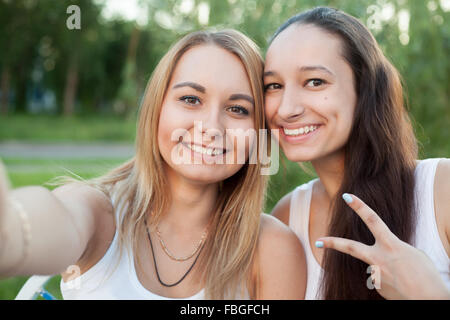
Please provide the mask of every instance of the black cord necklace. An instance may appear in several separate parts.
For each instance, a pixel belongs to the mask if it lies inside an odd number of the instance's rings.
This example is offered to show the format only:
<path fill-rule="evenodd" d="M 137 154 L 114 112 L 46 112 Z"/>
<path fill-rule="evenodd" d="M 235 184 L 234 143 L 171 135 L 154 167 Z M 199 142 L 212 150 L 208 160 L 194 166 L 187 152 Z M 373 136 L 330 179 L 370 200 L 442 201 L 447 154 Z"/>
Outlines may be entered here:
<path fill-rule="evenodd" d="M 146 227 L 147 235 L 150 243 L 155 269 L 155 273 L 156 271 L 157 278 L 160 284 L 166 287 L 172 287 L 177 285 L 182 282 L 192 269 L 196 263 L 198 258 L 199 257 L 204 246 L 203 244 L 198 254 L 193 263 L 182 277 L 181 279 L 176 282 L 172 284 L 167 284 L 162 281 L 159 274 L 156 261 L 153 247 L 151 239 L 150 234 L 146 220 L 144 220 Z"/>

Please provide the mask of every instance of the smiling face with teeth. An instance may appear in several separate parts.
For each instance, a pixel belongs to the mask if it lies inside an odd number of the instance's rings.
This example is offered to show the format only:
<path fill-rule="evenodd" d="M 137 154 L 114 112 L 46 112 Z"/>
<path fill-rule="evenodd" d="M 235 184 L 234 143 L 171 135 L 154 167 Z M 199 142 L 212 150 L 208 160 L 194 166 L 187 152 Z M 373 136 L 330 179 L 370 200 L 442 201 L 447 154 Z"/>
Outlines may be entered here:
<path fill-rule="evenodd" d="M 331 155 L 342 154 L 343 148 L 347 142 L 352 126 L 354 112 L 357 100 L 352 69 L 342 55 L 342 44 L 339 37 L 324 31 L 316 26 L 301 24 L 293 24 L 278 35 L 271 44 L 267 52 L 264 76 L 265 94 L 265 109 L 267 122 L 270 129 L 279 129 L 275 133 L 286 156 L 289 160 L 297 162 L 318 160 Z"/>
<path fill-rule="evenodd" d="M 239 58 L 226 50 L 214 45 L 201 45 L 190 49 L 182 55 L 174 71 L 163 102 L 159 119 L 158 134 L 159 149 L 169 173 L 174 173 L 197 182 L 212 183 L 222 181 L 233 175 L 245 165 L 236 161 L 238 154 L 243 154 L 247 159 L 249 146 L 253 142 L 251 138 L 244 144 L 236 143 L 240 138 L 238 128 L 244 131 L 255 128 L 254 120 L 255 110 L 251 87 L 244 67 Z"/>

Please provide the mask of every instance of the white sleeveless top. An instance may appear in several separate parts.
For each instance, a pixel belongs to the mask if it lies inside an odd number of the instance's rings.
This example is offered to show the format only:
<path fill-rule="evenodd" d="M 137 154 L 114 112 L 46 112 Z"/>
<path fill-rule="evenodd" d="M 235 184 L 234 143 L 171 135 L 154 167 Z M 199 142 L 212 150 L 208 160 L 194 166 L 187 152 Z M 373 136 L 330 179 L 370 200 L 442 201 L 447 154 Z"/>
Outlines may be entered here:
<path fill-rule="evenodd" d="M 154 300 L 158 299 L 163 300 L 171 300 L 176 298 L 170 298 L 158 295 L 147 290 L 140 282 L 137 276 L 135 268 L 133 251 L 131 248 L 125 247 L 119 262 L 117 258 L 118 248 L 118 232 L 116 227 L 116 231 L 113 240 L 104 256 L 92 267 L 79 277 L 75 279 L 65 282 L 61 279 L 60 287 L 63 299 L 68 300 Z M 201 300 L 205 299 L 204 292 L 204 288 L 196 294 L 182 299 L 191 300 Z M 120 205 L 115 212 L 116 223 L 119 219 Z M 112 196 L 112 201 L 114 205 L 114 196 Z"/>
<path fill-rule="evenodd" d="M 435 215 L 434 206 L 434 179 L 437 166 L 440 159 L 427 159 L 418 161 L 415 171 L 415 202 L 417 217 L 416 231 L 413 245 L 427 254 L 438 270 L 443 280 L 450 290 L 450 259 L 446 252 L 439 236 Z M 305 300 L 322 299 L 318 291 L 321 278 L 321 274 L 323 270 L 313 255 L 309 238 L 309 225 L 310 207 L 313 185 L 319 179 L 314 179 L 307 183 L 297 187 L 292 193 L 290 207 L 289 226 L 298 236 L 304 247 L 307 261 L 307 284 Z"/>

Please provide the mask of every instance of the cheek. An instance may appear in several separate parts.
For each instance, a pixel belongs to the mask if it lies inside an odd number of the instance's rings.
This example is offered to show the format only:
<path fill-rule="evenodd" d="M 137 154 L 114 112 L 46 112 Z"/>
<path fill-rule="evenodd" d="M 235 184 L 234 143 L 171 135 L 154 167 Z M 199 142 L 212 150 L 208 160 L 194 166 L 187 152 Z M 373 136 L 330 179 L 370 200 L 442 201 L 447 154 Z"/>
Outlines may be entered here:
<path fill-rule="evenodd" d="M 341 124 L 340 125 L 346 136 L 348 136 L 351 130 L 353 122 L 356 105 L 356 100 L 354 97 L 350 97 L 350 99 L 343 99 L 340 110 L 339 115 Z"/>
<path fill-rule="evenodd" d="M 350 99 L 341 99 L 339 102 L 330 106 L 328 114 L 332 116 L 327 119 L 335 123 L 330 127 L 331 131 L 330 132 L 331 136 L 329 141 L 333 143 L 334 147 L 340 148 L 348 142 L 349 136 L 352 128 L 355 109 L 354 102 Z"/>
<path fill-rule="evenodd" d="M 162 106 L 162 107 L 159 119 L 158 132 L 157 131 L 158 136 L 157 141 L 158 139 L 159 148 L 161 153 L 166 160 L 170 156 L 172 148 L 178 143 L 177 137 L 183 134 L 184 129 L 188 129 L 183 122 L 184 117 L 181 117 L 172 106 L 167 104 Z"/>
<path fill-rule="evenodd" d="M 271 122 L 276 114 L 280 104 L 280 99 L 275 96 L 266 95 L 265 97 L 264 104 L 265 117 L 268 124 L 271 129 L 273 126 Z"/>
<path fill-rule="evenodd" d="M 160 149 L 164 149 L 164 148 L 169 140 L 170 142 L 171 135 L 170 130 L 171 132 L 171 125 L 170 118 L 167 113 L 167 108 L 163 107 L 161 111 L 158 123 L 159 123 L 158 128 L 158 141 Z"/>

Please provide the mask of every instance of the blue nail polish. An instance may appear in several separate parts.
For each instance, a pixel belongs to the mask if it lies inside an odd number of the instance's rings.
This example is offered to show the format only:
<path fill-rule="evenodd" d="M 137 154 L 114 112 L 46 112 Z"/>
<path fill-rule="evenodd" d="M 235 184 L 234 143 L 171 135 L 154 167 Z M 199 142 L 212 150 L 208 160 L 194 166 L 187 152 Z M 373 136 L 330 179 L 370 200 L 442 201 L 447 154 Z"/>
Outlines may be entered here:
<path fill-rule="evenodd" d="M 316 247 L 319 248 L 323 248 L 324 244 L 323 241 L 316 241 L 315 244 Z"/>
<path fill-rule="evenodd" d="M 352 198 L 348 193 L 344 193 L 342 196 L 342 197 L 346 203 L 352 203 L 353 199 Z"/>

